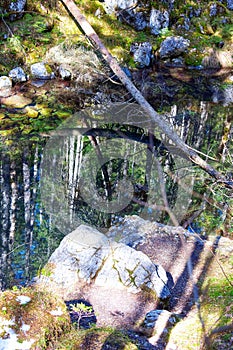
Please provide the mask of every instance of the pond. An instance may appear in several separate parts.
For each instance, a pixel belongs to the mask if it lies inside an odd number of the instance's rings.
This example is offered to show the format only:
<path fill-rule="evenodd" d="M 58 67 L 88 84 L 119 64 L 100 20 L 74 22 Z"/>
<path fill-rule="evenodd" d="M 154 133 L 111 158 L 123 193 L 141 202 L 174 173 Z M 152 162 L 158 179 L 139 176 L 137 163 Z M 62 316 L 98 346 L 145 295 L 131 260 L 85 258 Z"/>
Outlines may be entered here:
<path fill-rule="evenodd" d="M 0 284 L 1 290 L 16 284 L 25 284 L 38 274 L 43 273 L 43 267 L 63 236 L 82 223 L 91 224 L 104 232 L 112 224 L 120 222 L 125 215 L 137 214 L 144 218 L 165 223 L 171 223 L 164 207 L 164 200 L 167 199 L 170 208 L 180 223 L 189 229 L 204 233 L 199 223 L 207 218 L 199 216 L 199 221 L 189 220 L 194 212 L 206 210 L 206 203 L 202 198 L 208 194 L 203 184 L 211 184 L 211 180 L 188 160 L 172 145 L 140 107 L 131 101 L 101 104 L 83 109 L 68 106 L 57 102 L 57 97 L 54 93 L 56 85 L 53 81 L 54 87 L 40 89 L 30 94 L 31 99 L 26 106 L 14 107 L 3 104 L 0 111 L 1 127 L 0 167 L 0 194 L 1 208 L 0 219 L 1 239 L 0 243 L 1 259 Z M 223 75 L 207 75 L 197 72 L 186 72 L 173 69 L 162 73 L 146 73 L 138 79 L 138 85 L 148 100 L 173 126 L 176 131 L 186 143 L 202 152 L 207 160 L 219 169 L 232 174 L 232 104 L 224 96 Z M 211 211 L 215 220 L 221 220 L 222 206 L 212 206 Z M 232 71 L 224 74 L 232 77 Z M 61 86 L 60 93 L 67 87 Z M 220 196 L 217 187 L 215 193 Z M 193 194 L 199 192 L 199 197 Z M 219 202 L 225 201 L 219 197 Z"/>

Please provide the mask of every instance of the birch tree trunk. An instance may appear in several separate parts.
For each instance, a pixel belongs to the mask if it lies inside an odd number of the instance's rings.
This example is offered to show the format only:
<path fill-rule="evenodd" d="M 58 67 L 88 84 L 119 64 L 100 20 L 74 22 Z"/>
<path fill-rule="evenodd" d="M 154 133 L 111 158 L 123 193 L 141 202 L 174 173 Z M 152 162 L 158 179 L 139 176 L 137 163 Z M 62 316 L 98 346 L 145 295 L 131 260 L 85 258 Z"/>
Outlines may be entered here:
<path fill-rule="evenodd" d="M 61 0 L 61 1 L 68 11 L 73 17 L 82 30 L 88 38 L 95 46 L 101 54 L 112 70 L 126 88 L 145 111 L 157 125 L 163 133 L 165 133 L 168 137 L 190 160 L 201 168 L 214 178 L 219 182 L 230 188 L 233 188 L 233 182 L 226 179 L 226 177 L 215 169 L 199 156 L 196 151 L 187 145 L 172 129 L 168 122 L 159 114 L 152 107 L 143 96 L 139 90 L 135 86 L 120 67 L 115 58 L 111 55 L 102 42 L 92 27 L 86 19 L 72 0 Z"/>

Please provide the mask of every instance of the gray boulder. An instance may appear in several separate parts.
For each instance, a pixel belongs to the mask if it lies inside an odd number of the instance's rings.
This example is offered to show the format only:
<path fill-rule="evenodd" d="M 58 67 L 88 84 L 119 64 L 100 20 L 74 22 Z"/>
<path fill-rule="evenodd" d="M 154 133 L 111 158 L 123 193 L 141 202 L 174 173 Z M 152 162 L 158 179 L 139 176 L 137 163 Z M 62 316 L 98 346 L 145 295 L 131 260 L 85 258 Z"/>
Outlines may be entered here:
<path fill-rule="evenodd" d="M 168 11 L 166 11 L 162 12 L 156 9 L 151 10 L 149 26 L 151 30 L 151 33 L 155 35 L 159 35 L 162 29 L 168 28 L 169 24 L 169 15 Z"/>
<path fill-rule="evenodd" d="M 21 67 L 17 67 L 13 69 L 9 72 L 9 76 L 13 81 L 14 82 L 23 82 L 27 81 L 27 77 L 24 71 Z"/>
<path fill-rule="evenodd" d="M 179 56 L 187 52 L 190 42 L 189 40 L 184 38 L 180 36 L 175 36 L 173 37 L 168 37 L 163 41 L 159 50 L 160 57 L 163 58 L 171 58 Z"/>
<path fill-rule="evenodd" d="M 52 79 L 55 77 L 54 73 L 49 66 L 42 62 L 40 62 L 33 64 L 30 68 L 32 77 L 35 79 L 46 80 Z"/>
<path fill-rule="evenodd" d="M 142 68 L 150 66 L 152 57 L 152 45 L 148 42 L 145 42 L 141 43 L 133 43 L 130 48 L 130 51 L 133 55 L 134 60 L 136 64 L 138 64 L 139 67 Z"/>
<path fill-rule="evenodd" d="M 126 289 L 132 293 L 138 293 L 146 289 L 157 295 L 160 299 L 167 299 L 170 295 L 170 291 L 167 284 L 169 280 L 164 269 L 160 266 L 152 262 L 146 255 L 131 248 L 122 243 L 118 243 L 108 238 L 103 234 L 95 229 L 85 225 L 80 225 L 78 228 L 66 236 L 52 255 L 49 260 L 49 265 L 53 266 L 51 274 L 49 278 L 49 283 L 54 283 L 62 288 L 69 288 L 69 292 L 78 285 L 88 284 L 92 283 L 96 286 L 117 289 Z"/>

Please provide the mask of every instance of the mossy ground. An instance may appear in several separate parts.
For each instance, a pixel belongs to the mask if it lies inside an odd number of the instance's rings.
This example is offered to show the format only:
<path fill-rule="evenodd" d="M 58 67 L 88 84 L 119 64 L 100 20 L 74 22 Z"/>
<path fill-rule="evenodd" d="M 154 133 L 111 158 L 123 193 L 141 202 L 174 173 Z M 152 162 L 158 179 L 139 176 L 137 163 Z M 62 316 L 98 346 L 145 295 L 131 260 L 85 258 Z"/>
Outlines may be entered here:
<path fill-rule="evenodd" d="M 209 16 L 209 6 L 204 1 L 199 5 L 191 1 L 187 2 L 183 2 L 177 1 L 174 8 L 171 13 L 169 29 L 162 31 L 160 35 L 156 36 L 150 34 L 149 28 L 141 32 L 136 31 L 128 25 L 118 21 L 116 17 L 105 13 L 102 2 L 96 1 L 88 1 L 80 0 L 75 2 L 84 14 L 111 53 L 121 62 L 133 66 L 135 65 L 129 53 L 131 43 L 135 42 L 150 41 L 155 51 L 157 50 L 162 40 L 166 37 L 172 35 L 182 35 L 186 37 L 190 40 L 190 52 L 185 58 L 188 64 L 196 65 L 200 64 L 207 48 L 217 47 L 220 42 L 224 41 L 226 50 L 233 44 L 233 27 L 232 12 L 226 9 L 223 4 L 218 4 L 218 12 L 216 16 Z M 35 62 L 42 60 L 46 52 L 49 48 L 58 44 L 64 41 L 74 44 L 79 43 L 88 47 L 88 42 L 75 23 L 68 15 L 63 5 L 59 2 L 46 1 L 41 7 L 39 1 L 28 1 L 27 8 L 27 12 L 22 19 L 12 22 L 8 22 L 7 14 L 0 23 L 2 34 L 0 38 L 0 47 L 2 54 L 0 60 L 0 74 L 7 74 L 8 70 L 18 65 L 29 65 Z M 190 23 L 190 30 L 186 31 L 183 27 L 183 22 L 184 16 L 188 16 L 191 10 L 199 7 L 200 5 L 202 9 L 200 16 L 191 18 Z M 145 7 L 159 7 L 156 2 L 145 2 Z M 96 16 L 96 10 L 100 9 L 100 17 Z M 159 10 L 167 9 L 165 4 L 162 9 L 160 4 Z"/>

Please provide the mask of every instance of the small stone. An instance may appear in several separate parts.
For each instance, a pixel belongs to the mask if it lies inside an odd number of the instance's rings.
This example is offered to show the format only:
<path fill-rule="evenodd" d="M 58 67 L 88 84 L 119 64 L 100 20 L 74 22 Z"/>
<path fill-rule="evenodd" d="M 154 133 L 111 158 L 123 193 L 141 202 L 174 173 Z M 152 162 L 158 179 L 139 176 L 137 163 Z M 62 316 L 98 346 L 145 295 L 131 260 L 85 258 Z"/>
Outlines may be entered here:
<path fill-rule="evenodd" d="M 179 56 L 188 51 L 188 49 L 190 42 L 189 40 L 184 38 L 180 36 L 176 36 L 172 37 L 168 37 L 163 41 L 159 50 L 159 53 L 161 58 L 170 58 Z"/>
<path fill-rule="evenodd" d="M 50 67 L 44 63 L 43 62 L 39 62 L 39 63 L 32 64 L 30 69 L 31 71 L 32 77 L 36 79 L 45 80 L 49 80 L 54 78 L 55 76 Z"/>
<path fill-rule="evenodd" d="M 137 12 L 133 10 L 122 10 L 121 12 L 120 10 L 118 17 L 122 22 L 126 23 L 134 28 L 136 29 L 134 30 L 140 31 L 144 30 L 147 26 L 147 23 L 145 14 L 142 12 Z"/>
<path fill-rule="evenodd" d="M 148 67 L 151 63 L 152 55 L 152 45 L 148 42 L 144 42 L 142 43 L 133 43 L 130 48 L 130 52 L 133 53 L 134 61 L 138 64 L 140 68 Z"/>
<path fill-rule="evenodd" d="M 155 35 L 159 35 L 162 29 L 168 28 L 169 24 L 169 13 L 166 11 L 162 12 L 156 9 L 153 9 L 151 12 L 150 17 L 150 21 L 149 26 L 151 29 L 151 33 Z"/>
<path fill-rule="evenodd" d="M 29 106 L 28 105 L 25 109 L 25 110 L 27 114 L 30 118 L 36 118 L 38 116 L 39 112 L 33 108 Z"/>
<path fill-rule="evenodd" d="M 209 15 L 212 17 L 216 16 L 218 12 L 218 8 L 216 3 L 212 3 L 210 6 L 210 10 Z"/>
<path fill-rule="evenodd" d="M 66 69 L 61 66 L 60 65 L 58 69 L 59 73 L 59 74 L 63 81 L 64 80 L 70 80 L 71 78 L 71 73 L 70 71 Z"/>
<path fill-rule="evenodd" d="M 181 57 L 177 57 L 179 58 L 173 58 L 172 61 L 172 65 L 175 67 L 183 67 L 185 64 L 184 59 Z"/>
<path fill-rule="evenodd" d="M 5 76 L 1 76 L 0 79 L 0 90 L 3 89 L 10 89 L 12 86 L 12 81 L 9 77 Z"/>
<path fill-rule="evenodd" d="M 24 305 L 30 302 L 31 300 L 31 298 L 27 296 L 23 295 L 18 296 L 16 297 L 16 301 L 17 301 L 21 304 L 19 305 Z"/>
<path fill-rule="evenodd" d="M 111 14 L 116 12 L 119 10 L 127 9 L 129 8 L 133 8 L 137 5 L 138 1 L 139 0 L 105 0 L 104 3 L 105 10 L 107 14 Z"/>
<path fill-rule="evenodd" d="M 23 11 L 25 7 L 26 3 L 26 0 L 15 0 L 10 3 L 9 9 L 11 12 L 15 12 L 18 14 L 11 14 L 10 16 L 10 20 L 13 21 L 17 19 L 20 19 L 23 15 Z"/>
<path fill-rule="evenodd" d="M 233 0 L 227 0 L 227 7 L 229 10 L 233 10 Z"/>
<path fill-rule="evenodd" d="M 24 71 L 21 67 L 17 67 L 13 69 L 9 72 L 9 76 L 13 81 L 14 82 L 23 82 L 27 81 L 27 77 Z"/>
<path fill-rule="evenodd" d="M 149 340 L 151 344 L 155 345 L 159 339 L 163 338 L 166 339 L 169 331 L 177 322 L 179 318 L 178 317 L 178 316 L 166 310 L 152 310 L 146 314 L 145 318 L 140 330 L 148 336 L 150 336 L 150 340 Z"/>

